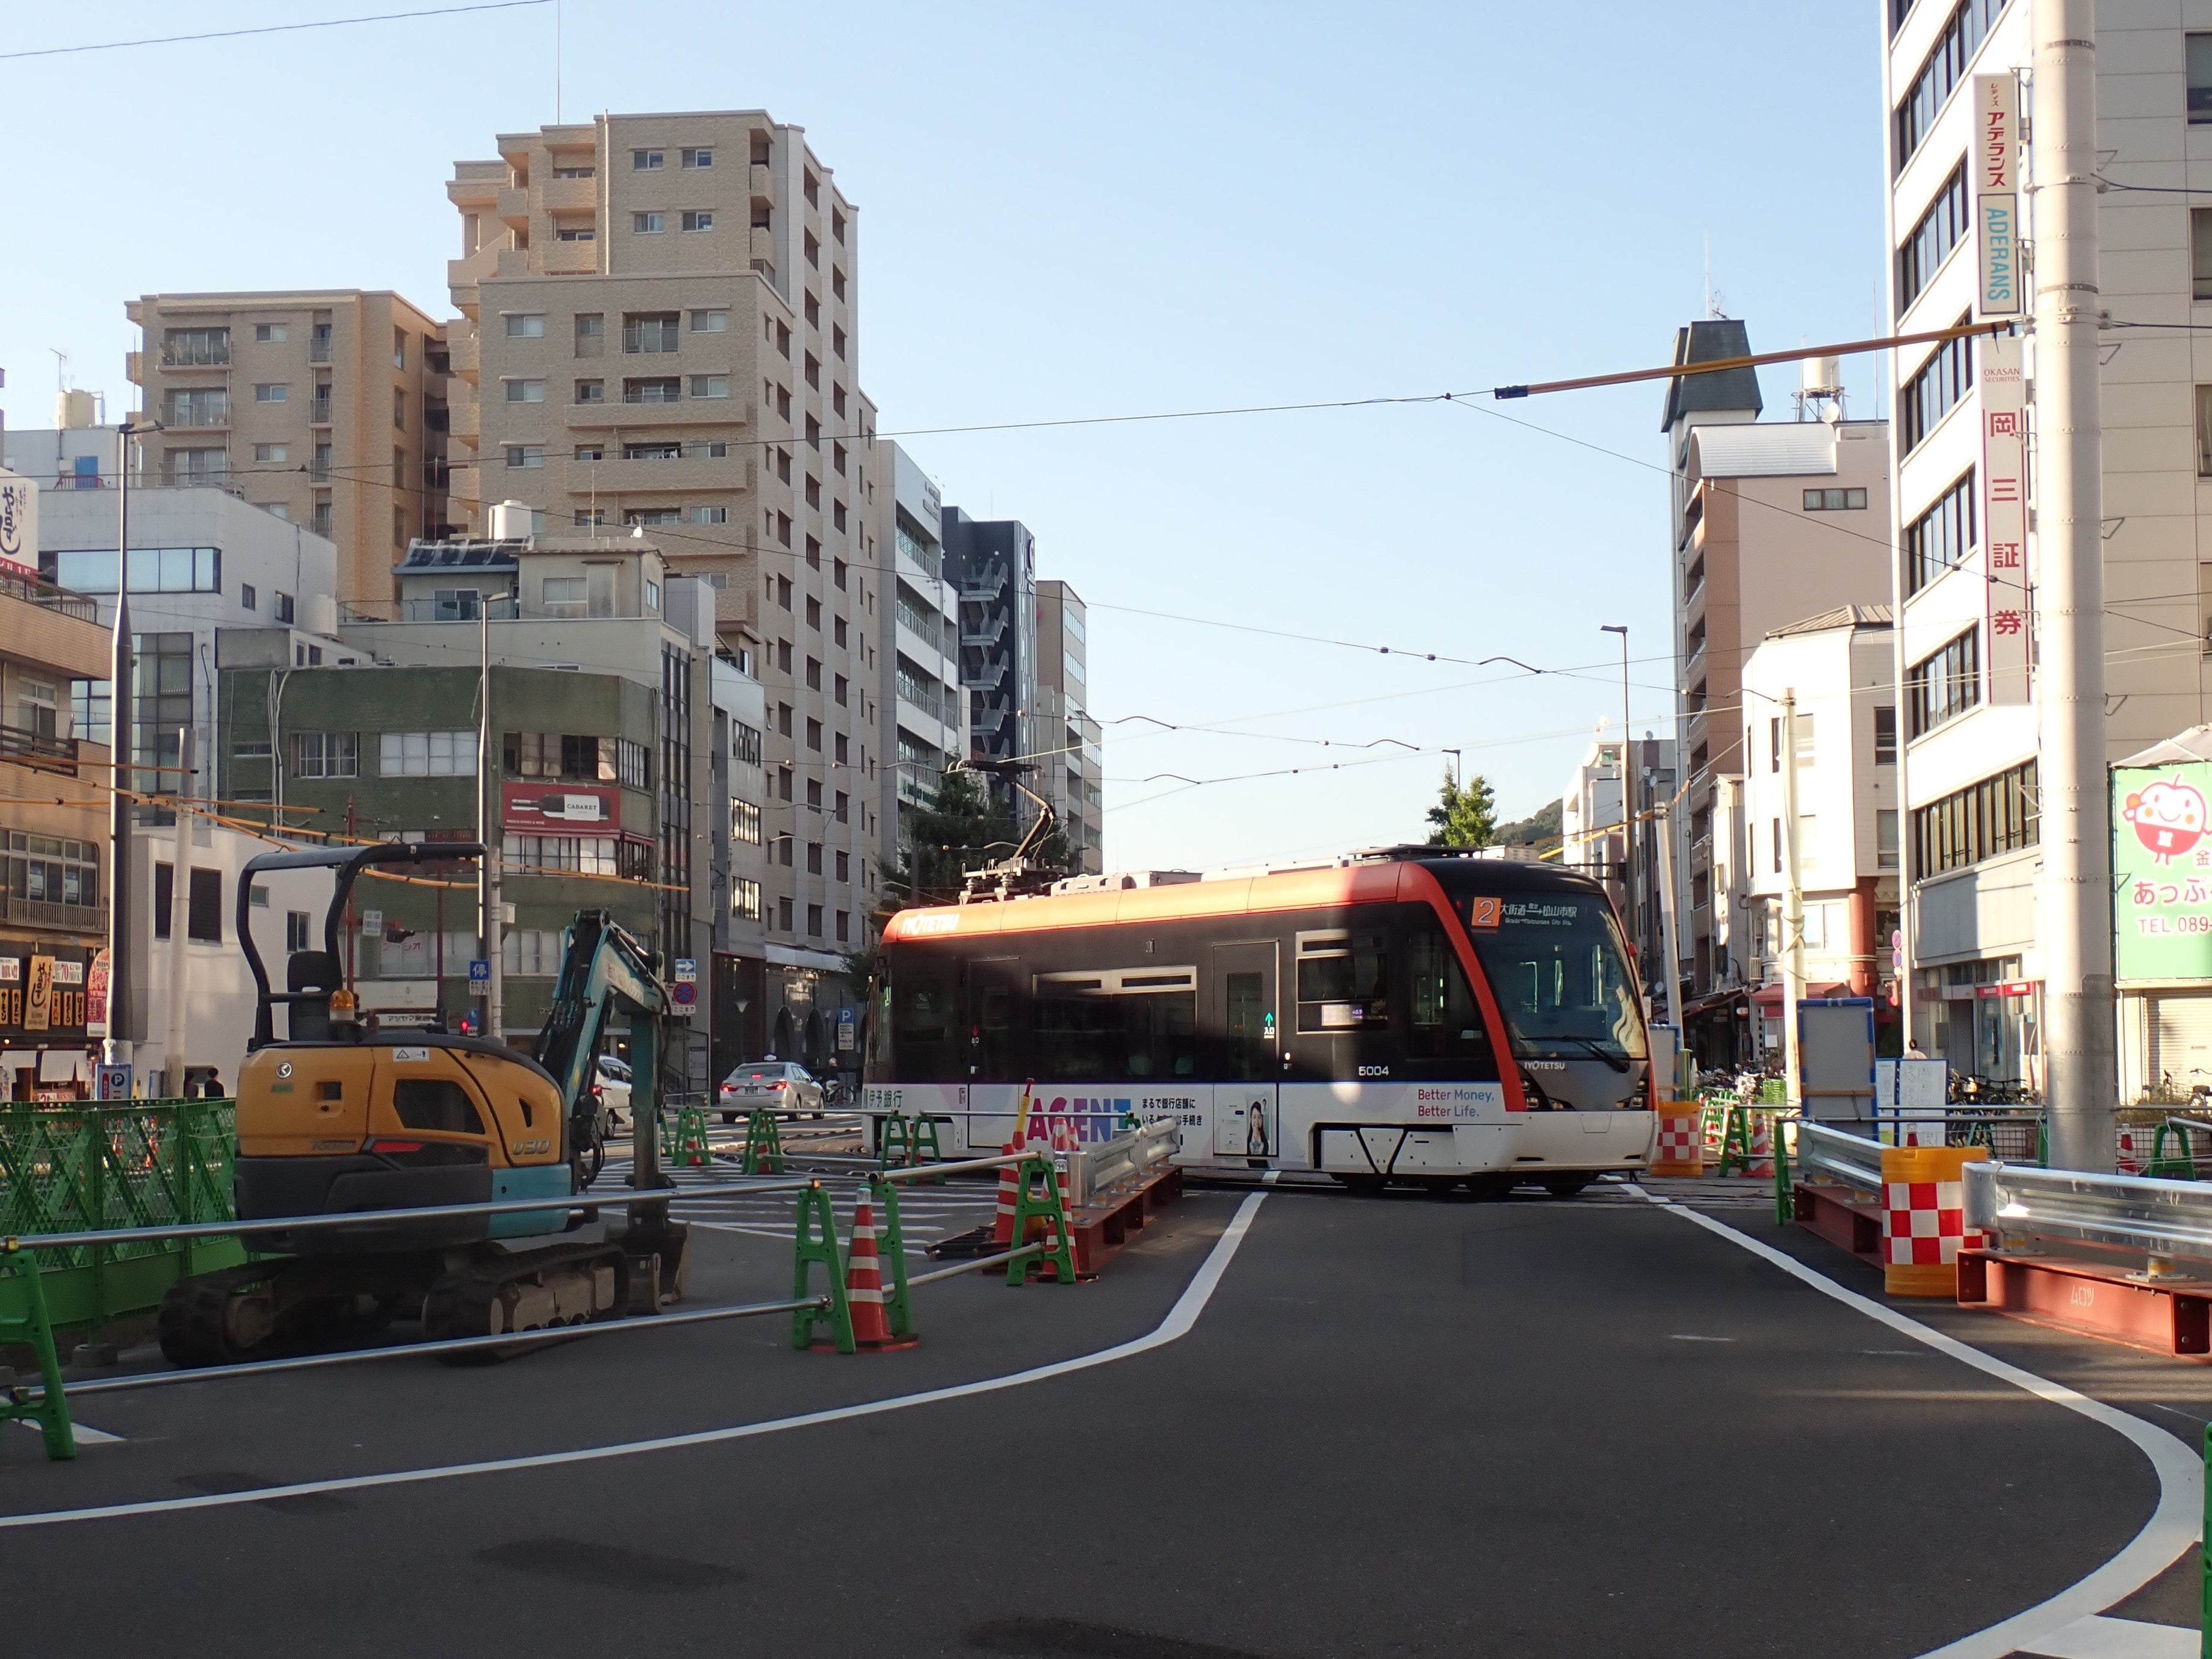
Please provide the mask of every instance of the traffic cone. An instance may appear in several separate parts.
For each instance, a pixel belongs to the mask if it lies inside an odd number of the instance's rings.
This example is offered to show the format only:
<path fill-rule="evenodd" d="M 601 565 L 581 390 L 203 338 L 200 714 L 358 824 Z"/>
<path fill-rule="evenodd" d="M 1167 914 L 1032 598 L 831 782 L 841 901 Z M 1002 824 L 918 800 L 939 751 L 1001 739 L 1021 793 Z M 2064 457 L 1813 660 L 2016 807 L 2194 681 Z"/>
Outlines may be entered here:
<path fill-rule="evenodd" d="M 993 1237 L 994 1244 L 1003 1246 L 1011 1245 L 1016 1205 L 1018 1165 L 1009 1164 L 1001 1167 Z M 1002 1154 L 1012 1157 L 1018 1154 L 1020 1149 L 1016 1141 L 1009 1139 L 1002 1149 Z"/>
<path fill-rule="evenodd" d="M 871 1202 L 865 1189 L 857 1198 L 848 1260 L 847 1299 L 850 1309 L 855 1344 L 860 1351 L 885 1351 L 915 1346 L 919 1340 L 911 1335 L 896 1336 L 890 1332 L 885 1311 L 882 1272 Z"/>

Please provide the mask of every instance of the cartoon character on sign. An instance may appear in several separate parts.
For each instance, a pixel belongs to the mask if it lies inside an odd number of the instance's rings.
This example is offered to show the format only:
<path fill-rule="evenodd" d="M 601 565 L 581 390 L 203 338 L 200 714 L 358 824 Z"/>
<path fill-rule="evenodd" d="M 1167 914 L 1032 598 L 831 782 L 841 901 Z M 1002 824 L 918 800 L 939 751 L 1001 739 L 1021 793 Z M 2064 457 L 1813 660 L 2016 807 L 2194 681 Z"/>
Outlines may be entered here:
<path fill-rule="evenodd" d="M 2189 851 L 2206 833 L 2208 813 L 2206 800 L 2197 788 L 2178 780 L 2153 782 L 2124 798 L 2121 816 L 2132 826 L 2139 842 L 2161 863 L 2169 863 Z"/>

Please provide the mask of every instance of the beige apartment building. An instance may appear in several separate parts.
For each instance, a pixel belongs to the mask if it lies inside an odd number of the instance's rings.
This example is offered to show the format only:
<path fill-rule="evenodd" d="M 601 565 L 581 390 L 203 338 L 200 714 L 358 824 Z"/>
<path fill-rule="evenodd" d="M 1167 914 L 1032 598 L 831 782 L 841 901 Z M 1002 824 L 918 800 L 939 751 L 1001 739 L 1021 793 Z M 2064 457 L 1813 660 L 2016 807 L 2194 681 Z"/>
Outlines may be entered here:
<path fill-rule="evenodd" d="M 547 533 L 646 525 L 676 573 L 701 577 L 716 590 L 720 645 L 763 682 L 766 704 L 766 925 L 771 999 L 794 1018 L 854 1004 L 843 957 L 867 939 L 880 838 L 878 601 L 874 411 L 857 384 L 857 216 L 798 129 L 756 111 L 614 116 L 498 137 L 498 160 L 458 162 L 447 191 L 461 217 L 461 257 L 450 263 L 453 493 L 457 518 L 483 531 L 489 504 L 520 500 Z"/>
<path fill-rule="evenodd" d="M 438 537 L 447 528 L 447 385 L 442 325 L 391 291 L 311 290 L 289 292 L 148 295 L 125 305 L 129 318 L 143 330 L 142 348 L 127 354 L 128 378 L 143 390 L 143 409 L 164 429 L 142 440 L 138 469 L 149 482 L 217 486 L 330 538 L 338 548 L 338 601 L 369 617 L 389 615 L 395 567 L 412 536 Z"/>

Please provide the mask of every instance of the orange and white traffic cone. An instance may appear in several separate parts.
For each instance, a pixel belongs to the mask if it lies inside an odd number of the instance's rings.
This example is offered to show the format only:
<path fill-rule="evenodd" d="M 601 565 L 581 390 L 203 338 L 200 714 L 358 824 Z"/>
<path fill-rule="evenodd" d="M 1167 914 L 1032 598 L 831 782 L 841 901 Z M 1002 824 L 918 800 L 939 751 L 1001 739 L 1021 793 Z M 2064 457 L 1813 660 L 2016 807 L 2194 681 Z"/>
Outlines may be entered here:
<path fill-rule="evenodd" d="M 994 1242 L 1000 1246 L 1011 1245 L 1016 1208 L 1018 1165 L 1008 1164 L 1001 1167 L 994 1230 Z M 1003 1154 L 1010 1157 L 1018 1154 L 1020 1149 L 1016 1141 L 1011 1139 L 1002 1148 Z"/>
<path fill-rule="evenodd" d="M 890 1329 L 885 1311 L 881 1265 L 877 1248 L 877 1234 L 870 1200 L 864 1190 L 857 1199 L 848 1256 L 847 1296 L 855 1345 L 860 1351 L 884 1351 L 915 1346 L 918 1339 L 911 1335 L 895 1336 Z"/>

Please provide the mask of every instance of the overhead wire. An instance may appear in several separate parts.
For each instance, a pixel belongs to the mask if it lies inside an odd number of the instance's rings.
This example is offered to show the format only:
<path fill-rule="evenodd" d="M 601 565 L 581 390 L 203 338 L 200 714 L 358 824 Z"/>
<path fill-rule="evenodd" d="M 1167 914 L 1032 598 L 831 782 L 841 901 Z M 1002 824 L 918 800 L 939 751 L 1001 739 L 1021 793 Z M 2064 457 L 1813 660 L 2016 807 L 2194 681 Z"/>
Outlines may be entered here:
<path fill-rule="evenodd" d="M 553 0 L 483 0 L 480 3 L 403 12 L 310 21 L 181 34 L 0 52 L 0 61 L 79 54 L 160 45 L 173 45 L 417 19 L 540 6 L 551 3 Z"/>

